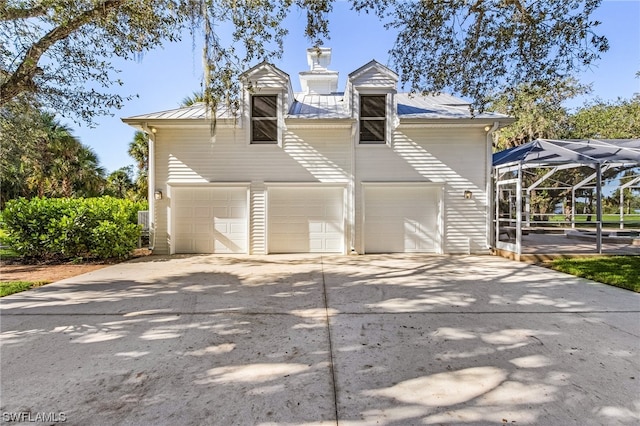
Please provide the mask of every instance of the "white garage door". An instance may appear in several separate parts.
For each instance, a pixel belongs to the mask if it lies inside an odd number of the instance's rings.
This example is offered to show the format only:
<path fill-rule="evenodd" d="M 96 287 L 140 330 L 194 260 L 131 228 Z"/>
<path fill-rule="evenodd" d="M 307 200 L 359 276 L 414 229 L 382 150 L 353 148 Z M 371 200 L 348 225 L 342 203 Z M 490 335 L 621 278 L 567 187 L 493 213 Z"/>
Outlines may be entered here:
<path fill-rule="evenodd" d="M 294 187 L 280 188 L 270 187 L 268 191 L 268 249 L 270 253 L 302 253 L 309 252 L 324 253 L 328 252 L 339 253 L 344 252 L 344 188 Z"/>
<path fill-rule="evenodd" d="M 366 186 L 364 196 L 365 203 L 364 212 L 365 217 L 364 227 L 365 253 L 431 252 L 438 252 L 439 248 L 438 225 L 439 200 L 438 189 L 432 187 L 410 186 Z"/>
<path fill-rule="evenodd" d="M 172 198 L 174 213 L 174 223 L 175 253 L 247 253 L 247 188 L 239 187 L 236 188 L 177 188 L 172 191 Z"/>

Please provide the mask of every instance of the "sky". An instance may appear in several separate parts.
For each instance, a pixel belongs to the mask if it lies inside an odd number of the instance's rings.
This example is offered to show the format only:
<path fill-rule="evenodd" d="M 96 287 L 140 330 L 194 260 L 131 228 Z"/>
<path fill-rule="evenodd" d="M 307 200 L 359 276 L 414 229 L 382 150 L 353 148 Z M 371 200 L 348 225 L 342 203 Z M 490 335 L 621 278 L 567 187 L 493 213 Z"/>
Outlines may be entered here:
<path fill-rule="evenodd" d="M 135 163 L 126 152 L 136 130 L 123 123 L 120 118 L 177 108 L 184 98 L 199 90 L 202 75 L 201 50 L 198 44 L 199 40 L 186 36 L 180 43 L 167 43 L 161 48 L 147 53 L 138 61 L 113 62 L 122 72 L 117 76 L 125 84 L 109 89 L 124 96 L 137 95 L 121 109 L 113 111 L 113 116 L 96 117 L 94 128 L 89 128 L 84 124 L 66 122 L 82 143 L 91 147 L 98 155 L 102 166 L 109 172 Z M 603 54 L 595 66 L 577 75 L 580 83 L 592 85 L 592 92 L 589 96 L 574 99 L 565 105 L 569 108 L 576 108 L 594 98 L 611 101 L 621 98 L 629 99 L 636 93 L 640 93 L 640 79 L 634 75 L 640 70 L 640 0 L 605 0 L 593 17 L 602 22 L 596 32 L 609 38 L 610 50 Z M 390 65 L 388 51 L 392 49 L 395 38 L 376 17 L 351 11 L 347 2 L 336 2 L 330 18 L 330 38 L 324 45 L 332 48 L 332 59 L 330 69 L 340 72 L 338 88 L 344 90 L 347 75 L 373 59 L 385 65 Z M 307 70 L 306 49 L 311 46 L 302 33 L 307 19 L 303 14 L 292 14 L 285 23 L 289 31 L 282 58 L 273 62 L 276 66 L 290 75 L 294 91 L 300 91 L 298 73 Z"/>

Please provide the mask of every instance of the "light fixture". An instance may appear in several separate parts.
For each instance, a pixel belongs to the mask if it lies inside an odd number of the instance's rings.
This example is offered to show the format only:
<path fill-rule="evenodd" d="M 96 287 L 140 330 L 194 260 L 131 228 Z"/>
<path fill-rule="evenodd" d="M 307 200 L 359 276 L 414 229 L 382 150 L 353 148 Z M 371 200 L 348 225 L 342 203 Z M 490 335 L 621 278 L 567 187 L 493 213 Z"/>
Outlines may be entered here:
<path fill-rule="evenodd" d="M 158 130 L 154 127 L 151 127 L 151 130 L 154 135 L 157 131 Z"/>
<path fill-rule="evenodd" d="M 155 200 L 162 200 L 163 196 L 163 194 L 161 190 L 157 190 L 154 192 L 154 196 Z"/>
<path fill-rule="evenodd" d="M 467 190 L 465 190 L 464 193 L 464 198 L 467 199 L 471 199 L 473 195 L 471 191 Z"/>
<path fill-rule="evenodd" d="M 488 132 L 491 128 L 491 126 L 485 126 L 484 129 L 484 131 Z"/>

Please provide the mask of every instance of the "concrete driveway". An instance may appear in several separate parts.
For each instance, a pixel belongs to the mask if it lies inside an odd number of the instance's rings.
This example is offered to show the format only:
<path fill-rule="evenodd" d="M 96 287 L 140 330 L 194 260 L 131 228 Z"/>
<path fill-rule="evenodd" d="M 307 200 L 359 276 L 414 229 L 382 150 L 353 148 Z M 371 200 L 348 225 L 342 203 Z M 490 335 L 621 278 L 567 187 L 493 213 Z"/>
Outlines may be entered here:
<path fill-rule="evenodd" d="M 537 267 L 491 256 L 297 256 L 191 256 L 167 258 L 155 257 L 121 264 L 1 299 L 1 421 L 17 420 L 72 424 L 300 425 L 527 424 L 547 425 L 638 424 L 640 419 L 640 295 Z"/>

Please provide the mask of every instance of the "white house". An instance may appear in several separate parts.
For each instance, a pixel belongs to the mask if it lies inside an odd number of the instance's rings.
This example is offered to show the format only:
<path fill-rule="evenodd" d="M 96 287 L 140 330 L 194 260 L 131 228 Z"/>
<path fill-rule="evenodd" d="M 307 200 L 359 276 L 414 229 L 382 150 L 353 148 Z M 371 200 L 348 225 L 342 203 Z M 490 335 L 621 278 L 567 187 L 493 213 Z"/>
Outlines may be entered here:
<path fill-rule="evenodd" d="M 268 63 L 261 63 L 241 75 L 244 87 L 241 109 L 235 118 L 227 111 L 218 112 L 214 137 L 204 104 L 130 117 L 122 121 L 150 134 L 150 208 L 153 250 L 158 253 L 373 253 L 396 252 L 452 253 L 488 253 L 491 222 L 491 132 L 514 121 L 506 116 L 489 112 L 472 116 L 467 102 L 449 95 L 423 96 L 397 92 L 398 75 L 374 60 L 349 74 L 344 92 L 337 92 L 338 72 L 328 70 L 332 49 L 307 49 L 309 70 L 298 74 L 303 92 L 294 94 L 289 75 Z"/>

